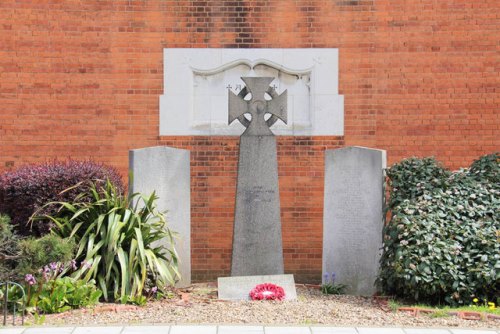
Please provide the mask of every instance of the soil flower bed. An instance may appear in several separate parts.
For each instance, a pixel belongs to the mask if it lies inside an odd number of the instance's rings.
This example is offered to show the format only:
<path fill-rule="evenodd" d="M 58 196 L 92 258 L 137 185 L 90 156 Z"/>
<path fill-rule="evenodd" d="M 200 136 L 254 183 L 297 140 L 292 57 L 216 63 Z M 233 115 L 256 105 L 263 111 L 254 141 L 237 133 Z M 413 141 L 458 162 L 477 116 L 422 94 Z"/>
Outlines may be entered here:
<path fill-rule="evenodd" d="M 380 305 L 375 299 L 344 295 L 324 295 L 317 288 L 297 285 L 297 301 L 252 301 L 234 302 L 217 300 L 217 290 L 214 283 L 206 284 L 194 284 L 188 289 L 173 290 L 171 298 L 148 302 L 144 307 L 103 303 L 91 309 L 75 310 L 59 314 L 46 315 L 42 325 L 52 326 L 63 325 L 105 325 L 112 324 L 127 325 L 150 324 L 241 324 L 286 325 L 322 325 L 345 326 L 373 326 L 428 327 L 434 328 L 447 327 L 496 329 L 500 326 L 500 320 L 492 318 L 468 320 L 455 316 L 435 316 L 421 312 L 414 315 L 407 312 L 396 312 Z M 33 324 L 36 320 L 29 315 L 26 322 Z"/>

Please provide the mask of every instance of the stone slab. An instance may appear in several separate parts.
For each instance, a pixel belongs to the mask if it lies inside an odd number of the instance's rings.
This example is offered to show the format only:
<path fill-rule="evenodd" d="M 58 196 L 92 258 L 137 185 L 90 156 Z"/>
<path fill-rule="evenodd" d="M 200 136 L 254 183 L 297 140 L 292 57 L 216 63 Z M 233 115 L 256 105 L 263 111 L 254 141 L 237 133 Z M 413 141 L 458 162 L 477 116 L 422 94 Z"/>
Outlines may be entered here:
<path fill-rule="evenodd" d="M 20 334 L 24 332 L 25 328 L 23 327 L 18 327 L 16 328 L 0 328 L 0 334 Z"/>
<path fill-rule="evenodd" d="M 180 325 L 176 326 L 172 326 L 169 334 L 216 334 L 217 332 L 217 326 L 201 325 L 189 325 L 185 326 L 183 325 Z"/>
<path fill-rule="evenodd" d="M 165 326 L 157 325 L 159 326 L 154 325 L 156 326 L 135 326 L 125 327 L 121 333 L 119 334 L 145 334 L 149 333 L 154 334 L 169 334 L 170 328 L 170 326 Z"/>
<path fill-rule="evenodd" d="M 312 334 L 358 334 L 357 330 L 355 328 L 351 327 L 311 327 L 311 330 Z"/>
<path fill-rule="evenodd" d="M 217 334 L 264 334 L 264 327 L 262 326 L 239 326 L 233 325 L 235 326 L 228 325 L 230 326 L 218 326 L 218 329 Z"/>
<path fill-rule="evenodd" d="M 374 284 L 379 268 L 379 261 L 382 244 L 384 180 L 384 169 L 386 165 L 386 151 L 357 147 L 349 147 L 325 152 L 325 181 L 323 235 L 323 283 L 325 283 L 325 274 L 335 272 L 336 276 L 336 283 L 347 285 L 346 294 L 372 296 L 376 291 Z"/>
<path fill-rule="evenodd" d="M 249 293 L 256 285 L 266 283 L 271 283 L 282 287 L 285 292 L 285 300 L 295 300 L 297 296 L 294 279 L 293 275 L 289 274 L 284 275 L 263 275 L 249 276 L 227 277 L 218 277 L 218 298 L 224 300 L 250 300 Z"/>
<path fill-rule="evenodd" d="M 176 287 L 184 287 L 191 284 L 191 256 L 190 239 L 191 235 L 190 196 L 190 152 L 186 150 L 159 146 L 133 150 L 129 151 L 129 167 L 131 174 L 129 185 L 130 191 L 143 193 L 148 195 L 155 191 L 159 198 L 157 202 L 158 210 L 166 211 L 167 225 L 170 229 L 178 233 L 180 237 L 175 241 L 179 259 L 179 267 L 181 278 Z"/>
<path fill-rule="evenodd" d="M 310 334 L 311 332 L 309 328 L 304 326 L 305 327 L 293 326 L 295 327 L 289 326 L 275 326 L 277 327 L 272 326 L 270 327 L 265 327 L 265 334 Z"/>
<path fill-rule="evenodd" d="M 449 330 L 445 329 L 438 329 L 418 328 L 408 328 L 410 329 L 405 328 L 404 330 L 405 334 L 451 334 L 451 332 Z"/>
<path fill-rule="evenodd" d="M 280 211 L 276 140 L 274 136 L 244 136 L 240 137 L 240 146 L 234 228 L 233 235 L 233 246 L 231 272 L 231 276 L 272 275 L 284 274 Z"/>
<path fill-rule="evenodd" d="M 70 334 L 74 332 L 74 328 L 72 327 L 50 327 L 46 328 L 28 328 L 22 333 L 25 334 Z"/>
<path fill-rule="evenodd" d="M 477 330 L 467 329 L 450 329 L 451 333 L 454 334 L 495 334 L 495 331 L 493 330 L 483 330 L 475 329 Z"/>
<path fill-rule="evenodd" d="M 123 331 L 123 327 L 115 326 L 94 326 L 92 327 L 78 327 L 71 333 L 74 334 L 119 334 Z"/>
<path fill-rule="evenodd" d="M 339 334 L 399 334 L 403 333 L 408 334 L 467 334 L 497 334 L 498 332 L 494 330 L 442 328 L 443 329 L 417 328 L 399 328 L 395 327 L 383 328 L 352 327 L 304 326 L 238 326 L 224 325 L 220 326 L 210 325 L 178 325 L 170 326 L 154 325 L 152 326 L 132 326 L 118 327 L 114 326 L 72 327 L 22 327 L 0 328 L 0 334 L 51 333 L 57 333 L 57 329 L 68 329 L 73 330 L 72 333 L 85 333 L 92 334 L 105 333 L 109 334 L 116 333 L 131 333 L 136 332 L 135 329 L 141 329 L 143 334 L 153 334 L 162 333 L 162 330 L 171 327 L 170 334 L 221 334 L 226 333 L 243 334 L 272 333 L 270 334 L 285 333 Z"/>
<path fill-rule="evenodd" d="M 405 334 L 402 328 L 390 328 L 386 327 L 380 328 L 359 328 L 358 326 L 357 330 L 359 334 Z"/>
<path fill-rule="evenodd" d="M 271 128 L 276 135 L 311 136 L 344 135 L 344 96 L 338 94 L 339 62 L 339 50 L 330 48 L 302 48 L 282 49 L 278 48 L 268 49 L 263 48 L 235 49 L 209 48 L 165 48 L 164 53 L 164 93 L 159 97 L 160 119 L 160 135 L 175 136 L 209 135 L 226 136 L 239 136 L 244 128 L 237 122 L 227 126 L 228 107 L 227 102 L 227 88 L 238 94 L 244 84 L 239 78 L 249 76 L 269 76 L 277 78 L 273 83 L 279 92 L 288 91 L 288 105 L 289 115 L 287 124 L 278 120 Z"/>

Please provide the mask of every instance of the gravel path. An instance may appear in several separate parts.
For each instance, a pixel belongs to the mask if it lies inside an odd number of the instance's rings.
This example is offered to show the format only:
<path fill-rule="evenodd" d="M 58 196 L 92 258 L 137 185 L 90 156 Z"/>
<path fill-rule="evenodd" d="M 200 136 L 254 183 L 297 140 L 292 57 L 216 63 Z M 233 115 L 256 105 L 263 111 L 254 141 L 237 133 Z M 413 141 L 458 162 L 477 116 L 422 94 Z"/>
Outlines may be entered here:
<path fill-rule="evenodd" d="M 272 302 L 274 301 L 246 302 L 230 302 L 217 300 L 217 289 L 206 284 L 197 284 L 187 293 L 178 292 L 178 297 L 149 303 L 143 307 L 119 306 L 112 304 L 101 304 L 94 310 L 77 310 L 61 314 L 47 315 L 44 325 L 80 325 L 113 324 L 128 325 L 165 323 L 170 324 L 219 324 L 306 325 L 325 324 L 337 326 L 387 326 L 410 327 L 447 327 L 500 329 L 500 320 L 464 320 L 454 316 L 434 318 L 426 315 L 414 316 L 399 312 L 385 311 L 372 302 L 372 298 L 366 298 L 350 296 L 325 296 L 317 289 L 298 286 L 297 291 L 298 297 L 297 301 Z"/>

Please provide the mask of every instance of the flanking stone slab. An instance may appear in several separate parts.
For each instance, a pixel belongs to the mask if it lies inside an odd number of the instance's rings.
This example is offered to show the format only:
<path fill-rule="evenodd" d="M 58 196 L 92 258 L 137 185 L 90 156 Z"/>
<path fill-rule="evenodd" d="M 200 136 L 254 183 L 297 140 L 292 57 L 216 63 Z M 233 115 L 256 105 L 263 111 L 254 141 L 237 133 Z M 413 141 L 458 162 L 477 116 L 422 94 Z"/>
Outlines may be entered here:
<path fill-rule="evenodd" d="M 379 261 L 382 245 L 384 178 L 384 169 L 386 165 L 386 151 L 359 147 L 348 147 L 340 149 L 325 151 L 325 181 L 324 204 L 323 239 L 323 283 L 325 283 L 325 274 L 336 273 L 336 283 L 347 285 L 346 294 L 372 296 L 376 291 L 374 284 L 379 268 Z"/>
<path fill-rule="evenodd" d="M 271 283 L 279 286 L 283 288 L 285 292 L 285 300 L 295 300 L 297 296 L 294 279 L 293 275 L 289 274 L 284 275 L 271 275 L 249 276 L 222 277 L 218 278 L 218 298 L 224 300 L 250 300 L 249 293 L 256 285 L 266 283 Z"/>
<path fill-rule="evenodd" d="M 176 248 L 179 258 L 179 270 L 182 277 L 176 286 L 183 287 L 190 285 L 191 281 L 190 230 L 190 152 L 186 150 L 160 146 L 133 150 L 129 151 L 129 168 L 132 176 L 129 182 L 129 188 L 131 192 L 138 192 L 150 195 L 154 190 L 159 198 L 157 202 L 158 211 L 166 211 L 168 227 L 172 230 L 179 233 L 179 237 L 176 241 Z"/>

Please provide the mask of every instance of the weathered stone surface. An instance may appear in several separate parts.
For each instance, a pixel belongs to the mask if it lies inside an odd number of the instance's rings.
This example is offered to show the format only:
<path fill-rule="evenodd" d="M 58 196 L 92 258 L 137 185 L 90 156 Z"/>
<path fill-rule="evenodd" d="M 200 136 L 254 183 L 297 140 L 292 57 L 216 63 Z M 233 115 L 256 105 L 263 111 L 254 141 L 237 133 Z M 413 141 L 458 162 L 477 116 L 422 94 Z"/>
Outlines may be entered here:
<path fill-rule="evenodd" d="M 344 96 L 338 93 L 339 64 L 339 50 L 328 48 L 257 49 L 179 48 L 164 49 L 164 93 L 160 97 L 160 108 L 159 131 L 162 136 L 239 136 L 245 128 L 237 122 L 227 125 L 228 106 L 226 88 L 238 94 L 244 85 L 240 78 L 249 76 L 274 77 L 273 85 L 280 91 L 288 90 L 288 124 L 278 121 L 271 128 L 275 135 L 300 136 L 339 136 L 344 134 Z"/>
<path fill-rule="evenodd" d="M 287 90 L 281 94 L 277 94 L 274 89 L 268 85 L 275 79 L 271 77 L 243 77 L 242 79 L 246 85 L 238 95 L 229 90 L 229 108 L 228 123 L 230 124 L 237 118 L 243 126 L 247 127 L 242 136 L 273 135 L 269 127 L 276 122 L 278 118 L 287 124 Z M 251 120 L 247 120 L 243 115 L 247 113 L 251 115 Z M 244 99 L 247 94 L 251 94 L 251 100 L 248 101 Z M 266 92 L 270 95 L 272 99 L 268 101 L 265 97 Z M 270 117 L 266 122 L 265 115 L 270 113 Z"/>
<path fill-rule="evenodd" d="M 218 298 L 224 300 L 250 300 L 249 293 L 256 285 L 266 283 L 271 283 L 279 286 L 283 288 L 285 292 L 285 300 L 293 300 L 297 298 L 296 290 L 293 275 L 257 275 L 253 276 L 223 277 L 218 278 Z"/>
<path fill-rule="evenodd" d="M 231 276 L 284 274 L 280 214 L 280 203 L 278 185 L 278 178 L 276 154 L 276 142 L 274 136 L 241 136 L 240 141 L 240 150 L 233 241 Z"/>
<path fill-rule="evenodd" d="M 371 295 L 376 292 L 374 284 L 378 272 L 380 253 L 382 245 L 384 168 L 386 167 L 386 151 L 357 147 L 349 147 L 325 152 L 325 182 L 324 205 L 323 240 L 323 274 L 335 272 L 336 276 L 336 283 L 348 285 L 347 293 L 357 295 Z"/>
<path fill-rule="evenodd" d="M 129 155 L 129 166 L 132 176 L 129 185 L 130 191 L 143 193 L 148 195 L 155 191 L 159 198 L 157 202 L 159 211 L 167 211 L 166 215 L 168 226 L 171 230 L 179 233 L 179 237 L 176 241 L 176 248 L 179 258 L 179 269 L 182 277 L 176 286 L 181 287 L 188 286 L 191 282 L 190 232 L 190 151 L 167 147 L 151 147 L 142 149 L 130 150 Z"/>
<path fill-rule="evenodd" d="M 279 96 L 269 85 L 274 79 L 269 77 L 250 77 L 242 79 L 247 85 L 238 96 L 229 91 L 229 124 L 237 119 L 247 128 L 240 138 L 238 173 L 233 241 L 231 276 L 238 276 L 284 274 L 280 213 L 280 202 L 278 180 L 276 139 L 268 127 L 279 118 L 285 122 L 287 118 L 286 105 L 286 91 Z M 266 92 L 273 98 L 269 102 L 265 98 Z M 243 100 L 247 94 L 251 94 L 251 100 Z M 265 114 L 271 114 L 271 118 L 266 121 Z M 251 120 L 244 118 L 247 113 L 251 115 Z"/>

